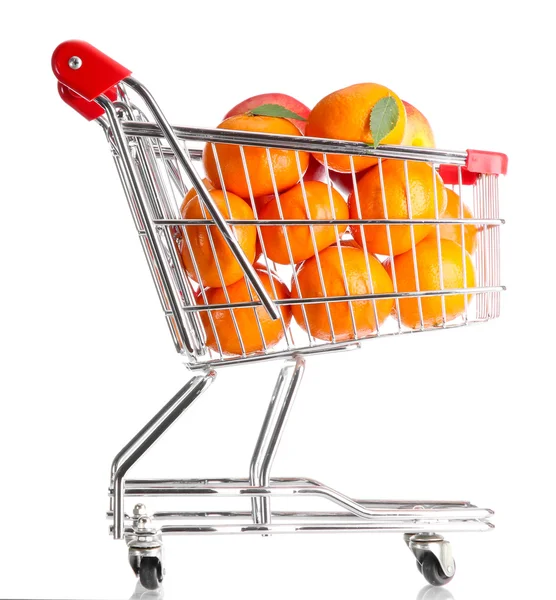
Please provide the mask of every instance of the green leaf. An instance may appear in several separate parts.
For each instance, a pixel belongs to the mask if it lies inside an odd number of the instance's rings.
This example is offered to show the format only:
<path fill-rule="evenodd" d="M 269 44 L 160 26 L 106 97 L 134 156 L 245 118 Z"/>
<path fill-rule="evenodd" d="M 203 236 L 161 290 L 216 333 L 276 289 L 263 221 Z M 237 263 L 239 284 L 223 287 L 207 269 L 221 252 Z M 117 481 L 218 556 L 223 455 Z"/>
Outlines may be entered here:
<path fill-rule="evenodd" d="M 395 127 L 399 119 L 399 112 L 397 104 L 395 100 L 392 96 L 388 96 L 379 100 L 374 106 L 371 112 L 370 119 L 370 127 L 375 149 L 379 144 Z"/>
<path fill-rule="evenodd" d="M 264 116 L 285 118 L 306 121 L 307 119 L 289 110 L 278 104 L 268 103 L 270 104 L 264 104 L 250 110 L 247 114 L 251 116 Z"/>

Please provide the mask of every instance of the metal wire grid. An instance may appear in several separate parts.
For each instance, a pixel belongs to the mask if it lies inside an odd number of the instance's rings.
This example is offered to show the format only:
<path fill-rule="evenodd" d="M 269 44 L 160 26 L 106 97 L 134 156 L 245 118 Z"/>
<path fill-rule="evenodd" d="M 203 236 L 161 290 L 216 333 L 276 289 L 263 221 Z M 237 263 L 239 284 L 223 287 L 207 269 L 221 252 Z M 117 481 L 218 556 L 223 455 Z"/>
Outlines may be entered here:
<path fill-rule="evenodd" d="M 255 227 L 262 251 L 261 262 L 266 270 L 275 272 L 300 297 L 278 300 L 274 279 L 269 277 L 273 298 L 278 306 L 300 305 L 303 328 L 292 319 L 289 326 L 281 310 L 279 315 L 283 336 L 278 344 L 270 346 L 265 338 L 261 321 L 264 309 L 245 280 L 249 299 L 238 303 L 231 300 L 215 245 L 215 236 L 219 234 L 204 206 L 200 203 L 203 219 L 185 220 L 180 212 L 183 199 L 191 185 L 172 149 L 165 144 L 160 132 L 130 99 L 125 86 L 119 85 L 119 101 L 114 106 L 125 131 L 140 189 L 135 188 L 122 167 L 119 147 L 111 128 L 102 120 L 134 220 L 176 348 L 187 357 L 191 368 L 288 356 L 296 352 L 324 352 L 356 346 L 363 339 L 421 331 L 446 329 L 488 320 L 500 315 L 499 225 L 498 176 L 481 174 L 474 186 L 462 186 L 461 153 L 442 153 L 441 162 L 458 166 L 459 184 L 452 187 L 460 197 L 458 219 L 441 219 L 436 184 L 438 158 L 434 152 L 392 148 L 377 151 L 384 219 L 363 219 L 353 159 L 360 151 L 349 156 L 357 219 L 340 220 L 336 218 L 332 193 L 333 185 L 327 167 L 327 152 L 323 156 L 331 219 L 312 219 L 300 159 L 306 140 L 293 138 L 264 146 L 268 165 L 272 165 L 271 154 L 278 146 L 294 152 L 307 219 L 286 220 L 273 168 L 268 168 L 279 215 L 279 220 L 263 220 L 259 216 L 245 152 L 246 145 L 263 146 L 257 141 L 263 135 L 185 128 L 175 128 L 184 150 L 196 162 L 202 157 L 202 150 L 192 146 L 201 139 L 211 145 L 229 217 L 233 215 L 219 157 L 219 142 L 237 143 L 249 193 L 247 201 L 252 207 L 254 218 L 248 220 L 226 219 L 232 227 Z M 465 248 L 462 242 L 463 288 L 443 289 L 442 260 L 438 261 L 441 290 L 424 291 L 420 289 L 416 250 L 415 226 L 434 225 L 438 257 L 441 253 L 441 224 L 456 224 L 461 228 L 461 240 L 465 240 L 465 225 L 474 224 L 478 227 L 477 251 L 473 257 L 476 287 L 467 288 Z M 408 160 L 404 155 L 430 165 L 435 211 L 434 219 L 413 219 L 408 201 L 408 219 L 390 219 L 383 173 L 384 160 L 403 160 L 407 199 L 411 197 Z M 318 272 L 322 295 L 318 297 L 303 297 L 292 252 L 290 237 L 295 227 L 308 227 Z M 192 247 L 188 226 L 204 226 L 226 303 L 210 305 L 204 287 L 198 284 L 203 278 Z M 366 239 L 372 227 L 386 227 L 389 255 L 377 257 L 381 260 L 391 258 L 394 294 L 375 294 Z M 349 225 L 361 225 L 362 249 L 364 251 L 369 293 L 355 296 L 350 293 L 341 244 L 350 238 Z M 325 225 L 333 229 L 345 292 L 343 296 L 328 296 L 314 229 Z M 392 227 L 409 227 L 416 288 L 414 292 L 398 292 L 392 241 Z M 229 312 L 241 350 L 238 356 L 225 355 L 213 314 L 215 310 Z M 269 259 L 262 231 L 262 227 L 281 227 L 290 263 L 283 266 Z M 248 353 L 243 342 L 236 311 L 250 311 L 262 342 L 260 351 Z M 312 334 L 306 307 L 313 303 L 324 304 L 329 328 L 329 340 L 319 339 Z M 337 340 L 330 304 L 340 302 L 349 312 L 351 330 L 348 342 Z M 421 299 L 428 296 L 440 296 L 442 307 L 442 322 L 434 327 L 425 326 Z M 404 298 L 416 298 L 421 322 L 415 330 L 405 327 L 400 320 L 400 301 Z M 360 335 L 353 306 L 364 301 L 373 314 L 376 330 L 370 334 Z M 464 313 L 451 321 L 446 317 L 445 298 L 453 294 L 463 295 L 465 306 Z M 393 298 L 395 307 L 392 315 L 382 325 L 378 316 L 377 301 Z M 192 258 L 194 279 L 187 275 L 180 256 L 184 244 Z M 209 326 L 216 348 L 207 348 L 205 326 Z M 473 207 L 474 219 L 464 219 L 463 204 Z M 156 261 L 157 252 L 164 261 Z M 206 313 L 205 325 L 200 314 Z M 162 268 L 169 277 L 163 277 Z"/>

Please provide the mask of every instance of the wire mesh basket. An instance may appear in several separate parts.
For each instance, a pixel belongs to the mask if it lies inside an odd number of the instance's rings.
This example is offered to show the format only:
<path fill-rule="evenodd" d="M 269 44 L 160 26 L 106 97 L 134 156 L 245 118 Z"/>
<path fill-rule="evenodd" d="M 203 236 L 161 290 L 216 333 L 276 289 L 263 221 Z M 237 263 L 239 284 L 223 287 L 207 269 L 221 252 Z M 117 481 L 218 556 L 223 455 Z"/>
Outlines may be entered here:
<path fill-rule="evenodd" d="M 326 351 L 353 345 L 370 338 L 420 331 L 445 329 L 489 320 L 499 315 L 500 285 L 498 175 L 501 155 L 482 152 L 455 152 L 399 146 L 371 148 L 368 144 L 269 134 L 177 127 L 173 129 L 181 151 L 197 168 L 194 180 L 173 148 L 164 142 L 161 128 L 149 120 L 123 85 L 119 86 L 113 108 L 130 151 L 135 186 L 126 172 L 112 126 L 102 116 L 98 120 L 105 129 L 177 351 L 186 357 L 192 368 Z M 201 162 L 203 143 L 212 149 L 219 178 L 211 183 L 221 192 L 223 212 L 235 243 L 238 235 L 249 239 L 250 261 L 266 273 L 267 293 L 278 310 L 279 331 L 268 325 L 270 316 L 229 248 L 216 220 L 198 197 L 210 196 Z M 237 195 L 227 189 L 218 154 L 233 145 L 248 193 L 238 211 Z M 272 164 L 284 159 L 294 164 L 297 171 L 297 204 L 288 204 L 288 192 L 279 190 Z M 263 156 L 271 189 L 263 198 L 253 196 L 248 152 L 253 149 Z M 353 170 L 342 175 L 344 189 L 351 184 L 352 192 L 340 197 L 327 166 L 329 154 L 348 156 Z M 353 169 L 353 157 L 372 157 L 376 164 L 365 173 L 375 197 L 360 199 L 361 177 Z M 327 263 L 339 268 L 337 279 L 342 293 L 329 292 L 320 254 L 326 250 Z M 319 152 L 324 167 L 317 181 L 305 179 L 309 153 Z M 372 269 L 386 263 L 392 280 L 391 289 L 376 289 Z M 403 196 L 406 214 L 399 218 L 388 217 L 389 197 Z M 446 239 L 460 245 L 461 258 L 446 261 L 442 249 Z M 314 284 L 304 291 L 297 272 L 309 261 Z M 189 190 L 199 191 L 192 204 L 198 209 L 194 218 L 185 218 L 187 208 L 183 201 Z M 440 177 L 453 194 L 452 215 L 444 215 L 446 191 L 436 178 Z M 356 281 L 348 281 L 346 262 L 357 252 Z M 423 268 L 435 271 L 433 285 L 419 285 Z M 419 242 L 428 241 L 427 265 L 420 264 Z M 404 253 L 404 281 L 396 275 L 397 257 Z M 412 215 L 412 209 L 425 202 L 424 217 Z M 443 267 L 463 271 L 460 278 L 443 273 Z M 469 171 L 469 162 L 476 162 L 487 173 Z M 310 205 L 311 193 L 318 183 L 318 203 Z M 403 242 L 403 253 L 397 252 L 395 241 Z M 235 271 L 231 284 L 226 282 L 228 271 Z M 279 294 L 280 281 L 288 287 L 286 293 Z M 300 239 L 306 243 L 298 259 Z M 382 314 L 386 305 L 391 307 L 386 319 Z M 436 244 L 436 261 L 429 245 Z M 344 207 L 344 219 L 335 213 Z M 270 258 L 281 253 L 280 263 Z M 264 335 L 268 326 L 273 334 Z M 378 247 L 381 254 L 368 249 Z"/>
<path fill-rule="evenodd" d="M 449 187 L 458 191 L 458 215 L 451 218 L 441 217 L 438 195 L 434 196 L 434 214 L 427 219 L 389 219 L 383 172 L 383 164 L 389 149 L 379 149 L 373 175 L 378 180 L 385 218 L 363 218 L 356 184 L 350 197 L 351 212 L 358 212 L 357 218 L 339 219 L 335 213 L 334 189 L 328 171 L 320 185 L 327 188 L 329 207 L 316 207 L 328 213 L 327 218 L 314 218 L 309 207 L 307 186 L 299 169 L 299 185 L 306 213 L 299 219 L 286 218 L 280 192 L 275 188 L 272 204 L 279 216 L 273 219 L 263 218 L 258 214 L 256 197 L 249 198 L 253 211 L 252 219 L 230 219 L 228 223 L 237 227 L 254 228 L 262 251 L 259 262 L 267 272 L 274 272 L 291 287 L 291 297 L 278 298 L 275 279 L 269 278 L 271 296 L 277 306 L 297 308 L 295 318 L 290 322 L 282 310 L 279 317 L 282 330 L 279 343 L 267 344 L 261 323 L 268 315 L 254 294 L 237 301 L 229 294 L 213 239 L 218 234 L 208 213 L 203 221 L 187 220 L 180 215 L 179 206 L 186 190 L 177 186 L 179 167 L 171 153 L 150 138 L 155 156 L 167 156 L 151 174 L 174 201 L 173 212 L 155 220 L 156 224 L 181 227 L 180 238 L 183 251 L 193 258 L 190 282 L 198 304 L 182 310 L 205 315 L 204 328 L 213 341 L 207 353 L 189 356 L 192 361 L 213 364 L 288 355 L 297 352 L 325 351 L 349 343 L 380 336 L 454 327 L 488 320 L 498 316 L 500 291 L 499 250 L 498 177 L 491 174 L 479 175 L 472 185 L 463 185 L 462 168 L 455 157 L 418 149 L 396 149 L 399 157 L 387 159 L 400 162 L 404 176 L 403 186 L 407 188 L 407 208 L 411 209 L 411 188 L 415 182 L 409 176 L 410 161 L 418 161 L 429 168 L 431 182 L 446 165 L 454 166 L 457 183 Z M 203 227 L 210 244 L 210 253 L 220 279 L 220 303 L 216 304 L 201 285 L 202 275 L 192 252 L 188 227 L 199 227 Z M 442 254 L 443 229 L 448 227 L 453 237 L 459 235 L 460 239 L 476 236 L 476 253 L 471 259 L 463 243 L 460 247 L 461 258 L 454 266 L 463 270 L 461 285 L 445 287 Z M 394 229 L 404 230 L 410 240 L 409 256 L 414 277 L 414 289 L 398 289 L 391 235 Z M 438 289 L 419 289 L 420 263 L 415 229 L 431 230 L 426 239 L 436 247 L 436 260 L 424 267 L 439 271 Z M 306 294 L 298 275 L 300 261 L 296 261 L 290 238 L 299 239 L 300 229 L 309 240 L 309 261 L 317 284 L 314 294 Z M 377 289 L 371 273 L 371 265 L 377 265 L 377 261 L 391 265 L 392 289 Z M 324 251 L 328 259 L 327 264 L 339 267 L 338 279 L 342 290 L 339 295 L 327 291 L 327 279 L 320 257 Z M 315 150 L 316 143 L 306 139 L 283 140 L 285 151 L 295 153 L 295 162 L 300 166 L 299 153 Z M 371 254 L 366 243 L 376 230 L 386 234 L 388 255 Z M 259 335 L 254 346 L 261 349 L 250 350 L 242 339 L 242 327 L 237 323 L 241 315 Z M 347 255 L 362 253 L 363 269 L 356 273 L 357 281 L 349 281 L 346 267 Z M 249 183 L 249 171 L 245 155 L 245 143 L 270 143 L 251 133 L 238 147 L 245 171 L 245 179 Z M 279 263 L 270 258 L 269 240 L 282 240 L 287 259 Z M 212 146 L 218 161 L 218 130 L 202 135 Z M 220 340 L 221 331 L 213 316 L 221 321 L 228 322 L 225 331 L 234 340 Z M 197 132 L 183 133 L 184 150 L 189 151 L 190 142 L 195 140 Z M 325 229 L 331 244 L 324 248 L 317 246 L 317 234 L 322 240 Z M 369 148 L 362 145 L 357 149 L 359 156 L 368 154 Z M 473 206 L 472 218 L 462 212 L 467 205 Z M 269 155 L 268 164 L 272 165 L 271 148 L 267 144 L 263 150 Z M 226 193 L 225 179 L 221 178 L 216 185 Z M 357 226 L 360 245 L 354 240 L 352 232 Z M 464 273 L 470 264 L 475 277 Z M 392 307 L 384 319 L 384 305 Z M 247 294 L 252 288 L 241 283 Z M 242 358 L 228 358 L 227 354 L 234 354 Z M 454 306 L 447 311 L 447 300 Z M 351 176 L 356 183 L 356 175 L 352 170 Z M 411 323 L 411 314 L 418 318 Z M 327 154 L 322 154 L 325 166 Z M 227 204 L 228 215 L 233 211 Z"/>

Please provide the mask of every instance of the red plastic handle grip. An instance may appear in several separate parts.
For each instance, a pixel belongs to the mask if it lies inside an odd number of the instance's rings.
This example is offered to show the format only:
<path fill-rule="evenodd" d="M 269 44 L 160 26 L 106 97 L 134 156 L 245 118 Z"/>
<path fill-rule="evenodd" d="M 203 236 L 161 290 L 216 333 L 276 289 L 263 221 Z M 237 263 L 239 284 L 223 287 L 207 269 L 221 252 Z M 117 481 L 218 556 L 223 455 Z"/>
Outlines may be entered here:
<path fill-rule="evenodd" d="M 58 81 L 58 92 L 63 101 L 75 110 L 89 121 L 96 119 L 104 114 L 104 109 L 94 101 L 90 102 L 77 94 Z M 103 93 L 113 102 L 117 100 L 117 91 L 115 86 L 107 90 Z"/>
<path fill-rule="evenodd" d="M 106 55 L 87 42 L 76 40 L 70 40 L 60 44 L 55 50 L 52 56 L 52 69 L 59 82 L 89 102 L 101 95 L 131 74 L 129 70 Z"/>

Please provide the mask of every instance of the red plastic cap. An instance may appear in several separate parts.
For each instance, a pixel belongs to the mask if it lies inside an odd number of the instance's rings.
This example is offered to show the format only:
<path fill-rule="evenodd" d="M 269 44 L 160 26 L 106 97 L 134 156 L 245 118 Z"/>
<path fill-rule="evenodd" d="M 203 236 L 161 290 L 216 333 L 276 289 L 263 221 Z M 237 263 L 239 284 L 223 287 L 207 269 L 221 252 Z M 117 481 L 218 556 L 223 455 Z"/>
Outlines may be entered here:
<path fill-rule="evenodd" d="M 474 173 L 504 175 L 507 173 L 508 161 L 507 155 L 500 153 L 475 150 L 467 150 L 468 154 L 466 166 L 468 171 Z"/>
<path fill-rule="evenodd" d="M 58 92 L 63 101 L 70 106 L 89 121 L 96 119 L 104 114 L 104 109 L 94 101 L 90 102 L 86 100 L 59 82 L 58 85 Z M 116 87 L 113 87 L 105 91 L 105 95 L 113 102 L 117 100 L 117 92 Z"/>
<path fill-rule="evenodd" d="M 478 174 L 469 172 L 466 167 L 460 167 L 452 165 L 439 165 L 439 173 L 445 185 L 458 185 L 460 182 L 460 170 L 461 172 L 461 185 L 474 185 L 478 178 Z"/>
<path fill-rule="evenodd" d="M 478 178 L 479 174 L 486 174 L 505 175 L 507 172 L 508 162 L 508 158 L 506 154 L 485 151 L 469 150 L 465 167 L 459 167 L 452 165 L 440 165 L 439 169 L 439 173 L 444 183 L 450 185 L 456 185 L 460 184 L 460 171 L 461 173 L 461 185 L 474 185 Z"/>
<path fill-rule="evenodd" d="M 129 70 L 118 63 L 85 41 L 71 40 L 62 43 L 55 50 L 52 56 L 52 69 L 59 82 L 88 101 L 92 101 L 131 74 Z"/>

